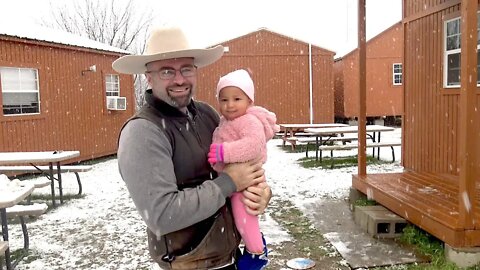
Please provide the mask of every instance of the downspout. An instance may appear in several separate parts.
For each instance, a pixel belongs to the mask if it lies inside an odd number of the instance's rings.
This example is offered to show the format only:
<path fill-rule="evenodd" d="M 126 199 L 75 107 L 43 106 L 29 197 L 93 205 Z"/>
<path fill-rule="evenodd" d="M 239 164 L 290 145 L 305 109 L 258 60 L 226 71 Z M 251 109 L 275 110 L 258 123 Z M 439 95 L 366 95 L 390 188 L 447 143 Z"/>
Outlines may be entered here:
<path fill-rule="evenodd" d="M 313 124 L 313 91 L 312 72 L 312 52 L 311 43 L 307 44 L 309 45 L 309 85 L 310 103 L 309 105 L 310 109 L 310 124 Z"/>

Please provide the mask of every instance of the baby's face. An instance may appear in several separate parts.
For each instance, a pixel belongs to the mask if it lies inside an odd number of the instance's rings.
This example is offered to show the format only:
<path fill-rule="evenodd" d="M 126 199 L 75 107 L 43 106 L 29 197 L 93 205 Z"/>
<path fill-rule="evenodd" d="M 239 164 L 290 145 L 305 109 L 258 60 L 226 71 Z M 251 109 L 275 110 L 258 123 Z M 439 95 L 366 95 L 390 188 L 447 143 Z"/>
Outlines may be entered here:
<path fill-rule="evenodd" d="M 246 94 L 240 88 L 233 86 L 228 86 L 220 90 L 219 95 L 219 99 L 218 97 L 220 108 L 220 113 L 228 120 L 232 120 L 238 117 L 245 115 L 247 108 L 251 106 L 252 102 Z"/>

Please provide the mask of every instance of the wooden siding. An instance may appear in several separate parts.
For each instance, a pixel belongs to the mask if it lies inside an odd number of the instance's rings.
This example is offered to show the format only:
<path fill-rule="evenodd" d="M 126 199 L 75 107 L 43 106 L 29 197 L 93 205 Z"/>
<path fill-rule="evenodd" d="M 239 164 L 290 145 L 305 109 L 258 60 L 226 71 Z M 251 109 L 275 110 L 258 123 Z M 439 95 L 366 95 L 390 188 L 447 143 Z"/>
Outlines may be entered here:
<path fill-rule="evenodd" d="M 221 43 L 229 49 L 220 60 L 213 64 L 200 70 L 200 74 L 198 83 L 199 87 L 196 98 L 207 102 L 216 108 L 218 104 L 215 97 L 216 85 L 220 76 L 237 69 L 244 68 L 249 68 L 253 74 L 253 78 L 255 85 L 255 104 L 266 108 L 276 113 L 279 123 L 310 123 L 309 56 L 309 44 L 266 30 L 262 29 L 247 35 Z M 313 123 L 330 123 L 334 121 L 333 65 L 334 53 L 316 46 L 312 46 L 312 65 Z"/>
<path fill-rule="evenodd" d="M 404 132 L 403 137 L 403 164 L 407 170 L 426 171 L 458 175 L 459 164 L 460 160 L 458 156 L 459 112 L 459 107 L 460 88 L 443 89 L 443 47 L 444 41 L 443 32 L 444 22 L 446 18 L 460 17 L 459 5 L 451 5 L 460 1 L 453 1 L 405 1 L 406 14 L 411 17 L 419 17 L 414 20 L 409 20 L 405 25 L 405 62 L 404 66 L 405 110 L 403 121 Z M 427 16 L 423 10 L 417 7 L 424 5 L 427 11 L 436 11 Z M 477 95 L 477 107 L 480 107 L 480 95 Z M 476 134 L 480 134 L 480 127 L 476 124 Z M 439 11 L 437 6 L 449 8 Z M 477 120 L 480 116 L 480 112 L 476 111 Z M 480 155 L 480 149 L 478 148 L 477 155 Z M 419 11 L 423 16 L 418 16 Z M 480 171 L 478 165 L 476 171 Z"/>
<path fill-rule="evenodd" d="M 398 23 L 389 28 L 367 42 L 367 50 L 366 61 L 367 69 L 366 88 L 367 92 L 366 117 L 398 116 L 403 114 L 403 85 L 393 85 L 393 64 L 398 63 L 403 64 L 402 56 L 403 52 L 403 31 L 402 24 Z M 348 118 L 352 118 L 358 116 L 359 108 L 359 79 L 358 60 L 359 52 L 357 48 L 340 59 L 336 60 L 334 64 L 335 78 L 335 112 L 337 117 Z"/>
<path fill-rule="evenodd" d="M 120 96 L 127 97 L 127 111 L 110 111 L 106 109 L 105 74 L 117 74 L 111 67 L 112 62 L 122 54 L 94 50 L 44 42 L 27 40 L 5 36 L 0 36 L 0 67 L 16 67 L 37 69 L 39 78 L 40 104 L 40 114 L 7 116 L 0 112 L 0 152 L 21 151 L 79 150 L 81 155 L 73 161 L 87 160 L 116 153 L 118 132 L 124 121 L 134 113 L 135 106 L 133 84 L 133 77 L 129 75 L 120 75 Z M 83 76 L 81 71 L 92 65 L 96 65 L 98 72 L 86 72 Z"/>

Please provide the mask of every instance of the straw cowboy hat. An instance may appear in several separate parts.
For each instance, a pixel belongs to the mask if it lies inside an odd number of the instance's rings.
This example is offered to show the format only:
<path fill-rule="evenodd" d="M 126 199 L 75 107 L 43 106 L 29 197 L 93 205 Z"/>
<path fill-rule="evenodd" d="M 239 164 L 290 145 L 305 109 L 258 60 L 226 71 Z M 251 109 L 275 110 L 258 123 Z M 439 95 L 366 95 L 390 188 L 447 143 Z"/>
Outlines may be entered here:
<path fill-rule="evenodd" d="M 191 48 L 182 30 L 178 28 L 156 28 L 151 33 L 146 45 L 146 49 L 144 55 L 128 55 L 120 58 L 113 62 L 112 66 L 117 72 L 129 74 L 141 74 L 146 72 L 146 64 L 150 62 L 167 59 L 182 58 L 194 58 L 194 65 L 200 67 L 208 65 L 216 61 L 222 56 L 224 51 L 223 46 L 219 45 L 208 49 L 199 49 Z"/>

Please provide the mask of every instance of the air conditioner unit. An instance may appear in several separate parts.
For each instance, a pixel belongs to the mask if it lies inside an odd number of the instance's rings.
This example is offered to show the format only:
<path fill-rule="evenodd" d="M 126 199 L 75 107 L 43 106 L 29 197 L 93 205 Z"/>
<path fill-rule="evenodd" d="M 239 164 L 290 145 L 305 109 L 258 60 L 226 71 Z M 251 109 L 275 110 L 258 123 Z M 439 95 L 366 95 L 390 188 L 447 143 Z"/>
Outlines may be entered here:
<path fill-rule="evenodd" d="M 107 109 L 110 110 L 126 110 L 126 98 L 124 97 L 108 96 L 106 102 L 107 100 Z"/>

